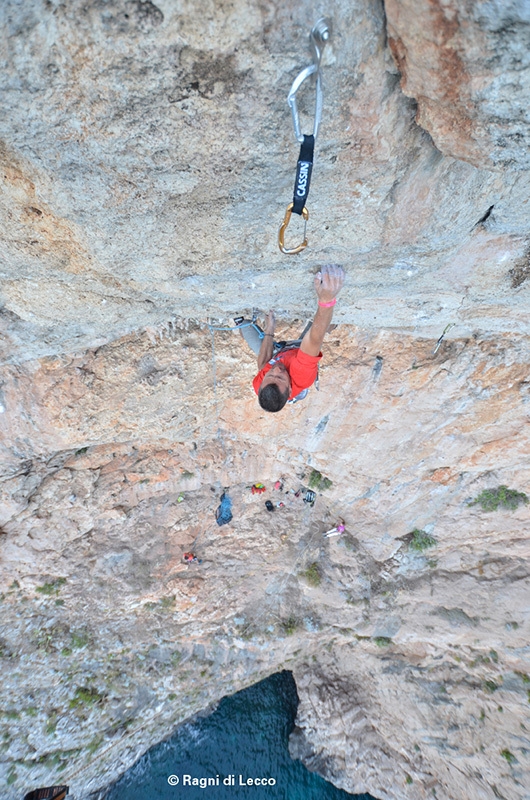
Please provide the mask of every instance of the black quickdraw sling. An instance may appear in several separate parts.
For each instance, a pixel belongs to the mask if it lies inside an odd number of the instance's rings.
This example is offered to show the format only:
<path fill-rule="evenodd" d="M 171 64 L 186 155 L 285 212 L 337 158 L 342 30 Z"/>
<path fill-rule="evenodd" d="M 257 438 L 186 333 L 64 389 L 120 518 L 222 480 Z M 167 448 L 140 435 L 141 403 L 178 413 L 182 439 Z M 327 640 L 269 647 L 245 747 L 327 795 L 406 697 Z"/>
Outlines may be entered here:
<path fill-rule="evenodd" d="M 310 34 L 310 40 L 313 57 L 313 63 L 300 72 L 293 83 L 287 99 L 292 112 L 293 124 L 296 138 L 301 144 L 296 173 L 293 201 L 288 205 L 284 219 L 279 230 L 278 241 L 281 252 L 288 255 L 300 253 L 307 245 L 306 231 L 309 214 L 306 203 L 309 192 L 314 155 L 314 148 L 322 113 L 323 98 L 320 71 L 321 58 L 326 42 L 331 38 L 331 20 L 322 17 L 315 25 Z M 296 93 L 307 78 L 312 75 L 316 75 L 316 98 L 313 131 L 312 135 L 304 135 L 301 131 L 298 111 L 296 101 Z M 285 233 L 293 213 L 302 217 L 304 221 L 304 237 L 302 243 L 292 248 L 287 248 L 284 241 Z"/>

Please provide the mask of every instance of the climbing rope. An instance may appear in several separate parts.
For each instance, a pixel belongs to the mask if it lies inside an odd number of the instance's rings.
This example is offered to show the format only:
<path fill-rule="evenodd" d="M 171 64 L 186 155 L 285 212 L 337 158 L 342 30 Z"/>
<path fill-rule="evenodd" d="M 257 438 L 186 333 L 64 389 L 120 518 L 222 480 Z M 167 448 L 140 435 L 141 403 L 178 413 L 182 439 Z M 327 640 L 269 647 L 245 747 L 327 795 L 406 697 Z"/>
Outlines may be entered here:
<path fill-rule="evenodd" d="M 320 18 L 310 32 L 310 44 L 313 57 L 313 63 L 300 72 L 293 83 L 287 99 L 288 104 L 291 109 L 294 130 L 296 139 L 301 145 L 297 165 L 293 201 L 288 205 L 284 219 L 279 229 L 278 242 L 280 251 L 285 254 L 297 254 L 306 248 L 308 242 L 306 232 L 309 213 L 306 204 L 309 192 L 314 156 L 314 149 L 322 114 L 323 96 L 320 70 L 323 51 L 326 44 L 330 39 L 332 30 L 331 21 L 327 18 Z M 312 134 L 304 135 L 301 130 L 296 98 L 296 94 L 304 82 L 310 75 L 315 75 L 315 89 L 316 95 L 313 128 Z M 293 212 L 304 219 L 304 237 L 302 243 L 292 248 L 286 248 L 284 240 L 286 231 Z"/>
<path fill-rule="evenodd" d="M 215 326 L 209 323 L 205 323 L 208 328 L 212 331 L 236 331 L 242 328 L 251 326 L 255 324 L 256 317 L 254 315 L 252 320 L 244 322 L 236 326 Z"/>

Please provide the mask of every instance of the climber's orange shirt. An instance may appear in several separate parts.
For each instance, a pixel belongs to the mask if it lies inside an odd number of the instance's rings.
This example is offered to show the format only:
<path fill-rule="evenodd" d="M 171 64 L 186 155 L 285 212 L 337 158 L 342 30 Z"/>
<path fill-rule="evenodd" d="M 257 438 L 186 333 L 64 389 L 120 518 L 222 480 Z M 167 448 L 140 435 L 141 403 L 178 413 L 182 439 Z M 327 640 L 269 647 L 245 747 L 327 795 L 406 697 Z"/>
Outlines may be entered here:
<path fill-rule="evenodd" d="M 268 362 L 260 371 L 253 380 L 253 387 L 257 395 L 258 394 L 261 383 L 265 375 L 277 361 L 282 361 L 289 373 L 291 384 L 291 392 L 288 400 L 296 397 L 299 393 L 313 384 L 317 376 L 318 366 L 319 361 L 322 357 L 322 352 L 317 356 L 311 356 L 301 351 L 300 348 L 296 348 L 281 351 Z"/>

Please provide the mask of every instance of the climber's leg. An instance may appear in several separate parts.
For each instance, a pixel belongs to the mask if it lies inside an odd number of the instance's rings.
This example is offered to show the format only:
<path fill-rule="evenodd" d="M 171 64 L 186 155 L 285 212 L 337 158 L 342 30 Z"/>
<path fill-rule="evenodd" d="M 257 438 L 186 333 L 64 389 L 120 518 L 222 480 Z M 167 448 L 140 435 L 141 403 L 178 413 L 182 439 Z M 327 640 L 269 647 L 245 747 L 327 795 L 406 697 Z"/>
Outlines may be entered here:
<path fill-rule="evenodd" d="M 238 328 L 242 323 L 248 323 L 240 328 L 240 334 L 251 349 L 258 356 L 260 349 L 262 340 L 264 335 L 263 331 L 258 324 L 249 320 L 239 318 L 236 320 Z"/>

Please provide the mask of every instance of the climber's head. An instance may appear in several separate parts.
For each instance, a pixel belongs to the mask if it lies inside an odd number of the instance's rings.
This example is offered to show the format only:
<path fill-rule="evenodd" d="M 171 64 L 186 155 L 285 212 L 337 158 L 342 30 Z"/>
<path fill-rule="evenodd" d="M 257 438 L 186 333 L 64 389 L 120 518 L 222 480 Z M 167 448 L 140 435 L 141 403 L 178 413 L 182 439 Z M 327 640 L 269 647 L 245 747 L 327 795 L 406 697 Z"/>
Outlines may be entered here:
<path fill-rule="evenodd" d="M 277 361 L 271 368 L 264 377 L 261 383 L 258 394 L 258 399 L 261 407 L 265 410 L 272 412 L 280 411 L 285 405 L 289 397 L 291 390 L 291 384 L 289 372 L 281 361 Z"/>

